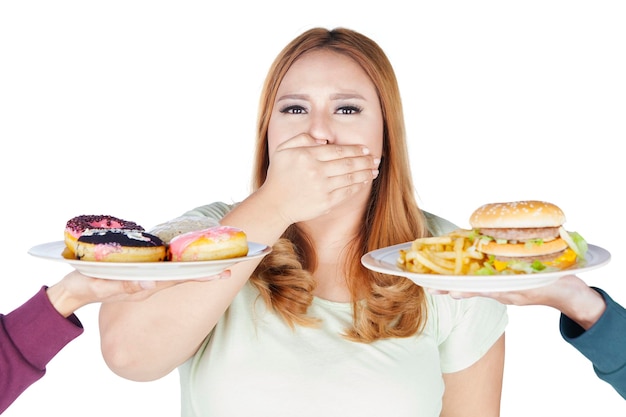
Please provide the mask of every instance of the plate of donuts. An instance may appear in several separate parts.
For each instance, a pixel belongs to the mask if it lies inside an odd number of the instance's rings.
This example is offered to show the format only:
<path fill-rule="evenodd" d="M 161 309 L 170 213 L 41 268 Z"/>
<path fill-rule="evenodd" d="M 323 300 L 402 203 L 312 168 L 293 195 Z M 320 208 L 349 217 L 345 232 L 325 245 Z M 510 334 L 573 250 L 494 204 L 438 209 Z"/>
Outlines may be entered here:
<path fill-rule="evenodd" d="M 78 260 L 67 256 L 67 247 L 64 241 L 56 241 L 38 245 L 31 248 L 28 253 L 33 256 L 49 260 L 67 263 L 83 274 L 91 277 L 120 280 L 142 280 L 157 281 L 197 279 L 216 275 L 238 263 L 263 257 L 272 251 L 271 247 L 263 244 L 248 242 L 248 255 L 233 258 L 205 261 L 184 261 L 179 262 L 173 261 L 145 262 L 106 262 Z"/>

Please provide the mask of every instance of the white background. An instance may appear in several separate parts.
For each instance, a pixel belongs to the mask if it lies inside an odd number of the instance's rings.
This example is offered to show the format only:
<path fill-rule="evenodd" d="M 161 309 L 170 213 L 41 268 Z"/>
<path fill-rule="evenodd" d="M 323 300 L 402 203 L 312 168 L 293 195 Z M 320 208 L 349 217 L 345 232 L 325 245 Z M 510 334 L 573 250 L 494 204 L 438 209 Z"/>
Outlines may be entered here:
<path fill-rule="evenodd" d="M 626 103 L 626 13 L 621 1 L 390 1 L 242 2 L 130 1 L 4 1 L 0 3 L 0 164 L 3 273 L 0 278 L 0 311 L 7 312 L 23 303 L 44 284 L 52 284 L 71 270 L 67 265 L 34 258 L 26 253 L 32 245 L 61 239 L 66 220 L 80 214 L 109 214 L 139 222 L 148 228 L 196 206 L 217 200 L 236 201 L 247 195 L 258 98 L 265 73 L 278 51 L 299 32 L 314 26 L 347 26 L 370 36 L 383 47 L 395 67 L 403 96 L 414 178 L 421 206 L 466 228 L 470 212 L 485 202 L 525 199 L 547 199 L 561 206 L 567 215 L 567 229 L 578 231 L 591 243 L 606 247 L 614 256 L 608 266 L 581 276 L 591 284 L 600 286 L 626 304 L 626 280 L 619 266 L 624 260 L 623 230 L 624 154 Z M 596 378 L 588 361 L 559 337 L 557 312 L 541 307 L 510 307 L 502 416 L 607 417 L 626 415 L 626 402 L 607 384 Z M 96 305 L 79 310 L 86 331 L 50 362 L 47 375 L 24 393 L 4 415 L 8 416 L 177 416 L 179 411 L 178 373 L 150 383 L 129 382 L 111 373 L 100 358 Z"/>

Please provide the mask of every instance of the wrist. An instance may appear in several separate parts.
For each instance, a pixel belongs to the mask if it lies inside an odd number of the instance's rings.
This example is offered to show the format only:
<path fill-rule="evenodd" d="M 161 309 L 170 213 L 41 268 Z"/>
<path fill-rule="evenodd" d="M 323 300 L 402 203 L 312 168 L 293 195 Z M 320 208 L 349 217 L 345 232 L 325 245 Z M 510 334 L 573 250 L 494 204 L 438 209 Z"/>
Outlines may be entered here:
<path fill-rule="evenodd" d="M 271 245 L 277 241 L 288 227 L 292 224 L 292 221 L 282 213 L 276 202 L 266 191 L 259 189 L 240 203 L 222 218 L 220 223 L 227 225 L 238 227 L 245 231 L 249 239 L 256 242 Z M 260 229 L 259 225 L 264 225 Z"/>
<path fill-rule="evenodd" d="M 75 311 L 86 303 L 81 303 L 73 297 L 71 293 L 60 282 L 50 287 L 46 291 L 47 295 L 52 305 L 63 317 L 67 317 L 74 313 Z"/>
<path fill-rule="evenodd" d="M 565 315 L 578 324 L 584 329 L 587 330 L 593 326 L 600 318 L 606 309 L 606 303 L 602 295 L 593 289 L 587 286 L 580 290 L 568 305 L 568 308 L 561 310 Z"/>
<path fill-rule="evenodd" d="M 286 230 L 291 224 L 295 223 L 295 220 L 285 212 L 284 204 L 281 204 L 281 199 L 273 193 L 269 191 L 265 185 L 263 185 L 254 193 L 248 198 L 256 206 L 266 208 L 263 211 L 263 216 L 266 217 L 266 221 L 276 226 L 278 230 Z"/>

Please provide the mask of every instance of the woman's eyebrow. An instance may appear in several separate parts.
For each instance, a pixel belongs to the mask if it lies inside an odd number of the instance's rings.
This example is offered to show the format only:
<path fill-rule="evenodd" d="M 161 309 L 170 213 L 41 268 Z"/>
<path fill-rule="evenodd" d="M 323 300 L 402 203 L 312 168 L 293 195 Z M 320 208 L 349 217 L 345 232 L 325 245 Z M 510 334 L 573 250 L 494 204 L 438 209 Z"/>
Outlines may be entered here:
<path fill-rule="evenodd" d="M 278 97 L 276 101 L 286 100 L 293 99 L 302 100 L 306 100 L 308 97 L 308 95 L 302 94 L 297 94 L 293 93 L 295 94 L 286 94 L 282 96 Z"/>
<path fill-rule="evenodd" d="M 331 95 L 331 99 L 335 100 L 350 99 L 356 99 L 365 100 L 365 98 L 361 95 L 357 93 L 339 93 Z"/>
<path fill-rule="evenodd" d="M 357 93 L 337 93 L 331 95 L 329 99 L 334 100 L 355 99 L 366 100 L 363 96 Z M 295 99 L 296 100 L 306 100 L 310 97 L 308 95 L 304 94 L 292 93 L 294 94 L 286 94 L 278 97 L 276 101 Z"/>

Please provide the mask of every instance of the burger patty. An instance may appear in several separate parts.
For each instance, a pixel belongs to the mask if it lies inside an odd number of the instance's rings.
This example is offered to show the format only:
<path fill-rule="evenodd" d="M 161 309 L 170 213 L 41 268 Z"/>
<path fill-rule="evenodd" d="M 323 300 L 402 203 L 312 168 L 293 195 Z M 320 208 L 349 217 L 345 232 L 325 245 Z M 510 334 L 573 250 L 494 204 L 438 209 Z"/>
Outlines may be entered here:
<path fill-rule="evenodd" d="M 482 228 L 478 231 L 483 235 L 489 236 L 497 240 L 518 241 L 525 241 L 535 239 L 551 240 L 560 236 L 559 227 L 548 227 L 544 228 Z"/>

